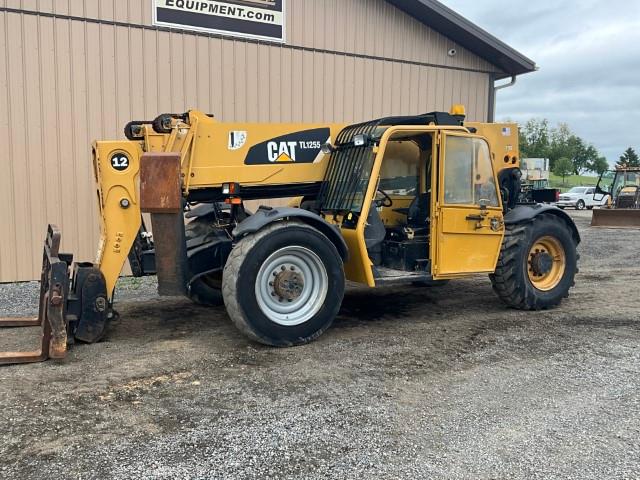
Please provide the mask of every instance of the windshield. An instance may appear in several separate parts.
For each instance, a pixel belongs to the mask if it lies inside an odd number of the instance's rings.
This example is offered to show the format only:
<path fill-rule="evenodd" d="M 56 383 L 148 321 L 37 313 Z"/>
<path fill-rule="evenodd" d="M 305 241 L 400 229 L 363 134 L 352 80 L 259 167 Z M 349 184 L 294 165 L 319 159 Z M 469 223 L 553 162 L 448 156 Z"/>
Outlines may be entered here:
<path fill-rule="evenodd" d="M 357 147 L 353 146 L 344 146 L 332 154 L 331 162 L 328 168 L 321 194 L 321 209 L 324 211 L 361 213 L 367 190 L 375 156 L 372 146 Z"/>
<path fill-rule="evenodd" d="M 362 210 L 372 171 L 377 148 L 374 152 L 375 139 L 385 131 L 380 126 L 381 119 L 375 121 L 358 124 L 347 127 L 341 131 L 337 138 L 317 201 L 318 208 L 323 212 L 344 213 L 360 213 Z"/>
<path fill-rule="evenodd" d="M 568 193 L 584 194 L 587 188 L 575 187 L 570 190 L 569 191 Z"/>
<path fill-rule="evenodd" d="M 621 170 L 619 171 L 612 171 L 604 172 L 599 182 L 598 186 L 601 191 L 611 194 L 615 200 L 620 192 L 624 187 L 635 186 L 640 186 L 640 171 L 625 171 Z"/>

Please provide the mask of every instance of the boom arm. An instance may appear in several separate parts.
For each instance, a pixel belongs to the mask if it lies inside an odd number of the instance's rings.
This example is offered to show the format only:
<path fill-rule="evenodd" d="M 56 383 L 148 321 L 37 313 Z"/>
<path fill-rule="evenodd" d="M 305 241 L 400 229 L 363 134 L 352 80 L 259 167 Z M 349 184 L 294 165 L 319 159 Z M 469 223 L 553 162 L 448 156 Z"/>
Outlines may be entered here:
<path fill-rule="evenodd" d="M 94 144 L 93 151 L 94 173 L 96 178 L 101 227 L 100 239 L 95 263 L 105 277 L 108 299 L 111 301 L 116 283 L 141 226 L 141 212 L 138 187 L 139 183 L 140 161 L 142 150 L 138 143 L 129 141 L 120 142 L 98 142 Z"/>
<path fill-rule="evenodd" d="M 211 202 L 213 192 L 221 192 L 223 183 L 242 184 L 244 200 L 250 198 L 289 197 L 301 195 L 324 179 L 328 157 L 321 152 L 321 145 L 337 136 L 344 125 L 254 124 L 222 123 L 199 111 L 191 111 L 183 115 L 162 115 L 153 122 L 132 122 L 124 129 L 130 141 L 116 141 L 98 142 L 94 144 L 94 171 L 97 184 L 101 219 L 101 233 L 96 264 L 104 275 L 110 301 L 118 278 L 141 226 L 140 172 L 142 155 L 146 153 L 179 153 L 182 196 L 186 199 L 205 198 Z"/>

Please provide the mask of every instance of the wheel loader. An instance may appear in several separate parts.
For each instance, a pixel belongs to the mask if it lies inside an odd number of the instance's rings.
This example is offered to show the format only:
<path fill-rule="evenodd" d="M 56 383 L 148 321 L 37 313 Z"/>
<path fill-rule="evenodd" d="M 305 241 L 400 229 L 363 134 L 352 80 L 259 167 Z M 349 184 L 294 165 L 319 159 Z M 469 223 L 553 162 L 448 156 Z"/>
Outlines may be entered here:
<path fill-rule="evenodd" d="M 400 284 L 426 285 L 480 274 L 489 275 L 495 293 L 511 309 L 540 310 L 557 306 L 573 287 L 577 266 L 578 230 L 566 212 L 549 205 L 519 204 L 520 182 L 517 125 L 466 122 L 463 106 L 455 106 L 451 111 L 383 118 L 353 125 L 225 123 L 199 111 L 161 115 L 153 121 L 134 121 L 125 126 L 126 141 L 97 141 L 93 146 L 93 161 L 101 223 L 101 235 L 95 263 L 73 263 L 73 256 L 59 253 L 61 232 L 50 224 L 44 248 L 39 318 L 5 321 L 4 326 L 41 325 L 40 351 L 3 353 L 0 363 L 24 363 L 64 357 L 71 342 L 100 342 L 114 317 L 114 289 L 127 259 L 135 276 L 157 275 L 159 295 L 184 295 L 196 302 L 213 306 L 224 304 L 231 320 L 250 340 L 277 347 L 301 345 L 314 340 L 330 327 L 340 308 L 347 280 L 374 288 Z M 290 206 L 247 208 L 247 202 L 293 198 Z"/>
<path fill-rule="evenodd" d="M 620 228 L 640 228 L 640 167 L 622 167 L 612 171 L 605 171 L 600 178 L 594 196 L 595 201 L 603 201 L 604 196 L 608 199 L 607 204 L 602 208 L 594 210 L 591 225 L 597 227 Z"/>

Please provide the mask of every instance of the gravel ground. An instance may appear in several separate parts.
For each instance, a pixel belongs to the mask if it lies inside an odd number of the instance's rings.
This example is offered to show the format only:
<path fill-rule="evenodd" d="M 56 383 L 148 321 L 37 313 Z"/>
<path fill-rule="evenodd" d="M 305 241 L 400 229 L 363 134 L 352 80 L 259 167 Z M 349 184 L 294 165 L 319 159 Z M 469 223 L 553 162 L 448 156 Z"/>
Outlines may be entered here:
<path fill-rule="evenodd" d="M 125 281 L 118 290 L 120 321 L 111 326 L 107 342 L 76 346 L 64 362 L 0 368 L 0 479 L 65 478 L 74 479 L 342 478 L 553 479 L 640 479 L 640 327 L 638 291 L 640 232 L 588 228 L 589 212 L 572 212 L 583 234 L 581 270 L 571 297 L 554 311 L 529 313 L 506 310 L 492 293 L 488 279 L 482 277 L 454 282 L 438 289 L 388 288 L 373 291 L 351 286 L 334 327 L 312 345 L 290 349 L 270 349 L 249 342 L 232 327 L 223 309 L 198 308 L 183 299 L 157 299 L 153 282 Z M 28 301 L 35 301 L 37 284 L 0 285 L 0 314 L 24 314 Z M 13 348 L 25 340 L 25 331 L 11 329 L 0 336 L 0 349 Z"/>
<path fill-rule="evenodd" d="M 21 282 L 19 283 L 0 284 L 0 316 L 16 317 L 37 315 L 38 311 L 38 298 L 40 289 L 39 282 Z M 146 299 L 157 297 L 157 282 L 156 277 L 146 277 L 142 278 L 122 278 L 117 284 L 115 296 L 118 302 L 139 299 Z"/>

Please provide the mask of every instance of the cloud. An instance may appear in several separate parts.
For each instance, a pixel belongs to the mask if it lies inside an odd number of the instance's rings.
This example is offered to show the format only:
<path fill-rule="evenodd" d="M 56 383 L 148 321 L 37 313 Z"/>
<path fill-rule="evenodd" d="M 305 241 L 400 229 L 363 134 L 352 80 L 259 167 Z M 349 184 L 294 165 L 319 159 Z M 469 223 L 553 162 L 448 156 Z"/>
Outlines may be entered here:
<path fill-rule="evenodd" d="M 610 0 L 606 2 L 595 0 L 544 2 L 534 3 L 529 0 L 513 0 L 507 4 L 502 0 L 440 0 L 445 4 L 535 61 L 541 69 L 537 72 L 519 77 L 517 85 L 499 92 L 497 118 L 510 118 L 522 122 L 532 117 L 546 117 L 553 123 L 566 122 L 579 135 L 599 149 L 612 164 L 629 145 L 640 149 L 640 136 L 635 127 L 640 120 L 640 1 Z"/>

